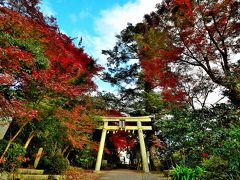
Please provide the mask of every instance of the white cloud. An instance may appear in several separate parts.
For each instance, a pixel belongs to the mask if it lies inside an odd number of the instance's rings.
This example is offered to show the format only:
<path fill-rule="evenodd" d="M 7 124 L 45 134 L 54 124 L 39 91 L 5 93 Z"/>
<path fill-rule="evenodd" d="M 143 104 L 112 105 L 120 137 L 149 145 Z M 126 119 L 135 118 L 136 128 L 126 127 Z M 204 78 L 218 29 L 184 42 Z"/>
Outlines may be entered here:
<path fill-rule="evenodd" d="M 144 14 L 149 13 L 155 10 L 155 7 L 158 2 L 159 4 L 159 0 L 150 0 L 152 1 L 146 0 L 138 0 L 134 2 L 129 2 L 123 6 L 118 5 L 112 8 L 113 9 L 105 10 L 101 11 L 101 16 L 96 22 L 96 30 L 101 34 L 108 34 L 109 32 L 114 35 L 114 34 L 119 32 L 121 30 L 126 26 L 128 22 L 133 23 L 133 24 L 139 22 L 143 19 Z"/>
<path fill-rule="evenodd" d="M 90 16 L 94 20 L 95 28 L 94 26 L 95 35 L 91 35 L 87 32 L 80 32 L 79 30 L 75 30 L 70 34 L 74 37 L 83 37 L 83 45 L 86 52 L 94 58 L 99 60 L 98 63 L 106 66 L 106 56 L 102 55 L 102 50 L 111 49 L 114 47 L 116 40 L 115 35 L 119 34 L 121 30 L 122 30 L 126 27 L 128 22 L 134 24 L 142 21 L 144 14 L 149 13 L 155 10 L 156 4 L 161 2 L 161 0 L 129 0 L 129 2 L 121 6 L 120 5 L 116 5 L 109 9 L 102 10 L 99 17 L 93 18 L 88 9 L 83 11 L 80 11 L 79 14 L 70 14 L 69 17 L 73 23 L 77 23 L 78 18 L 85 18 Z M 50 0 L 43 0 L 41 6 L 41 10 L 45 15 L 50 16 L 56 16 L 56 12 L 51 8 Z M 60 3 L 65 0 L 57 0 L 56 2 Z"/>
<path fill-rule="evenodd" d="M 112 49 L 114 47 L 116 40 L 115 36 L 121 32 L 127 25 L 129 23 L 135 24 L 142 21 L 144 15 L 151 12 L 155 10 L 156 4 L 161 2 L 161 0 L 137 0 L 131 1 L 121 6 L 117 5 L 109 9 L 102 10 L 100 13 L 100 17 L 94 19 L 94 23 L 95 27 L 94 26 L 95 35 L 91 35 L 87 32 L 82 32 L 75 29 L 72 33 L 74 37 L 83 37 L 83 45 L 86 52 L 94 58 L 98 59 L 98 63 L 106 67 L 107 59 L 106 61 L 106 56 L 102 55 L 102 50 Z M 113 91 L 116 89 L 104 84 L 99 80 L 95 81 L 99 86 L 101 90 Z M 89 16 L 89 12 L 87 11 L 85 12 L 80 12 L 79 17 L 85 18 L 85 16 Z"/>
<path fill-rule="evenodd" d="M 161 0 L 137 0 L 133 2 L 129 2 L 122 6 L 116 5 L 110 9 L 102 10 L 100 14 L 100 17 L 95 19 L 95 30 L 96 36 L 91 37 L 91 43 L 92 41 L 91 47 L 93 47 L 93 49 L 89 53 L 94 57 L 98 57 L 101 63 L 102 64 L 106 64 L 106 57 L 100 53 L 102 50 L 111 49 L 114 47 L 116 40 L 115 35 L 119 34 L 121 30 L 123 30 L 127 25 L 127 23 L 130 23 L 135 24 L 142 21 L 145 14 L 150 13 L 150 12 L 155 10 L 156 4 L 161 2 Z"/>
<path fill-rule="evenodd" d="M 75 33 L 78 37 L 83 36 L 83 44 L 85 47 L 86 52 L 96 59 L 98 59 L 98 63 L 106 67 L 107 59 L 106 61 L 106 56 L 102 55 L 102 50 L 112 49 L 114 47 L 116 40 L 115 36 L 121 32 L 127 25 L 129 23 L 135 24 L 142 21 L 144 15 L 151 12 L 155 10 L 156 4 L 161 2 L 161 0 L 135 0 L 134 2 L 130 1 L 122 6 L 116 5 L 110 9 L 101 10 L 100 17 L 96 18 L 94 22 L 95 26 L 95 36 L 90 35 L 86 32 L 81 32 Z M 103 90 L 113 92 L 117 90 L 108 84 L 103 83 L 101 80 L 96 80 L 96 84 L 99 86 L 99 90 L 101 91 Z"/>

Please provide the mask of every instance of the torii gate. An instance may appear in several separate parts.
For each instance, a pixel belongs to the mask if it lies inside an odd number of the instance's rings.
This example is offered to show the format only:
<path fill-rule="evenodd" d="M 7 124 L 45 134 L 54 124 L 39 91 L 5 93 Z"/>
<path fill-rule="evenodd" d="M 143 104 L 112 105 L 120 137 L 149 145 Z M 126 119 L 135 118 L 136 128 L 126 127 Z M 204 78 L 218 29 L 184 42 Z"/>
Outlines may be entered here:
<path fill-rule="evenodd" d="M 144 126 L 143 127 L 142 122 L 151 122 L 151 116 L 143 116 L 139 117 L 102 117 L 103 125 L 96 129 L 102 129 L 102 133 L 99 147 L 97 159 L 95 169 L 95 171 L 100 171 L 102 158 L 104 147 L 107 131 L 124 130 L 138 130 L 139 141 L 140 143 L 140 147 L 142 159 L 142 163 L 144 172 L 148 173 L 149 171 L 149 169 L 147 157 L 145 142 L 144 141 L 143 130 L 152 130 L 152 126 Z M 125 122 L 136 122 L 136 125 L 134 126 L 125 126 Z M 117 125 L 111 125 L 107 124 L 110 122 L 116 122 L 119 124 Z"/>

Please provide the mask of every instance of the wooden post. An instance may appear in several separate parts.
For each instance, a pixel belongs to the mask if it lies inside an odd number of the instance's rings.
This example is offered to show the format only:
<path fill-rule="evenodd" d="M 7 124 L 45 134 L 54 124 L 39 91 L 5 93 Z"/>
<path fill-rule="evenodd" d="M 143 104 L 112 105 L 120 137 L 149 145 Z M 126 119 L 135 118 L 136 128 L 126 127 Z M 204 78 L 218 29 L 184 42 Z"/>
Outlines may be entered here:
<path fill-rule="evenodd" d="M 141 121 L 137 121 L 138 131 L 139 140 L 140 144 L 140 148 L 141 152 L 142 160 L 143 169 L 145 173 L 149 173 L 149 169 L 147 157 L 145 144 L 144 139 L 142 128 Z"/>
<path fill-rule="evenodd" d="M 106 137 L 107 129 L 106 129 L 108 125 L 108 122 L 104 122 L 104 126 L 102 130 L 102 132 L 99 148 L 97 158 L 95 169 L 95 171 L 100 171 L 102 158 L 104 147 Z"/>

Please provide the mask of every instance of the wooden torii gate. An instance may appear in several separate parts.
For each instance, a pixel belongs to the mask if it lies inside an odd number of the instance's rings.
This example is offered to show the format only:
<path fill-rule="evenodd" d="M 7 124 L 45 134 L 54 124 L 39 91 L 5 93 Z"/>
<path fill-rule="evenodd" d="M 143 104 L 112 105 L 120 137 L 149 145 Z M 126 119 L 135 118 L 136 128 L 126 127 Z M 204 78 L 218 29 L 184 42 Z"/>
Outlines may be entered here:
<path fill-rule="evenodd" d="M 140 148 L 142 160 L 142 163 L 144 172 L 148 173 L 149 171 L 148 161 L 147 156 L 145 143 L 144 141 L 143 130 L 152 130 L 152 126 L 146 126 L 142 125 L 142 122 L 151 122 L 151 116 L 143 116 L 139 117 L 102 117 L 103 125 L 96 129 L 102 129 L 102 133 L 99 147 L 96 164 L 95 169 L 95 171 L 100 171 L 102 158 L 104 147 L 107 131 L 124 130 L 137 130 L 140 144 Z M 125 122 L 136 122 L 136 125 L 126 125 Z M 115 122 L 114 125 L 109 125 L 109 122 Z"/>

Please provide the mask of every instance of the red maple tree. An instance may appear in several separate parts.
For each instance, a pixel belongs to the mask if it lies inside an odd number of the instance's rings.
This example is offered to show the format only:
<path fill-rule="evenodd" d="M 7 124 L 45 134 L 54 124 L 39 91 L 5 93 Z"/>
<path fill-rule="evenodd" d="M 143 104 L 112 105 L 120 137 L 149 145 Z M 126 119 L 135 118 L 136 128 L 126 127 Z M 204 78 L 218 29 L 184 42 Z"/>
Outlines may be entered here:
<path fill-rule="evenodd" d="M 117 133 L 112 134 L 110 140 L 113 144 L 116 149 L 120 151 L 122 150 L 131 149 L 137 144 L 137 142 L 136 138 L 132 137 L 129 136 L 129 132 L 122 130 L 120 131 L 115 132 Z"/>
<path fill-rule="evenodd" d="M 44 112 L 39 105 L 45 98 L 48 102 L 55 101 L 61 98 L 67 101 L 72 100 L 89 92 L 95 90 L 96 87 L 92 79 L 102 68 L 88 55 L 84 52 L 83 48 L 76 47 L 68 36 L 59 32 L 56 24 L 52 18 L 46 18 L 41 14 L 36 7 L 38 1 L 24 1 L 21 8 L 17 8 L 13 1 L 9 1 L 9 4 L 5 4 L 6 7 L 0 5 L 0 85 L 0 115 L 12 117 L 20 122 L 21 126 L 20 131 L 30 121 L 34 118 L 44 120 L 40 117 Z M 70 108 L 63 108 L 62 111 L 73 123 L 63 121 L 64 125 L 69 129 L 69 139 L 74 146 L 76 141 L 86 143 L 84 136 L 82 138 L 71 140 L 71 133 L 70 129 L 79 131 L 83 133 L 90 133 L 92 123 L 92 119 L 85 114 L 78 116 L 86 107 L 82 108 L 77 102 Z M 19 133 L 19 131 L 10 142 L 14 140 Z M 58 108 L 56 104 L 56 109 L 61 108 L 61 103 Z M 88 125 L 89 130 L 85 129 Z"/>
<path fill-rule="evenodd" d="M 188 70 L 200 68 L 206 73 L 204 75 L 219 86 L 226 88 L 225 93 L 234 104 L 239 105 L 239 66 L 236 57 L 239 52 L 239 30 L 240 26 L 239 19 L 239 1 L 235 0 L 223 0 L 209 1 L 174 0 L 170 1 L 163 1 L 158 7 L 157 11 L 145 16 L 145 32 L 138 39 L 140 42 L 140 53 L 142 50 L 142 56 L 144 73 L 149 82 L 158 83 L 163 87 L 170 84 L 174 85 L 181 80 L 182 76 L 190 76 L 195 73 L 193 70 L 191 75 Z M 170 93 L 175 95 L 179 93 L 174 92 Z M 185 69 L 185 72 L 178 70 Z M 167 88 L 168 91 L 174 88 Z M 167 85 L 166 83 L 165 79 L 167 79 Z M 177 87 L 175 91 L 179 90 Z"/>

